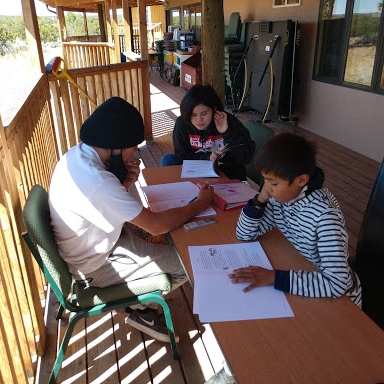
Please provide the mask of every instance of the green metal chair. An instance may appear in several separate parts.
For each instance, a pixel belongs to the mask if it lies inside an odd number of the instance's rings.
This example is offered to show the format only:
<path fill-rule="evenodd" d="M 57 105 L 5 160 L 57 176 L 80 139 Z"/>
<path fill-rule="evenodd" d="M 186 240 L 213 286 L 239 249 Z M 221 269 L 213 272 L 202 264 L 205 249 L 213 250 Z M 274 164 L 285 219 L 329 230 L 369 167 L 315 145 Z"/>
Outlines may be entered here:
<path fill-rule="evenodd" d="M 276 134 L 273 129 L 257 121 L 249 120 L 244 125 L 249 131 L 252 140 L 256 142 L 255 151 L 251 162 L 246 165 L 246 176 L 258 184 L 261 188 L 264 182 L 262 175 L 255 170 L 254 163 L 255 158 L 261 147 L 270 139 Z"/>
<path fill-rule="evenodd" d="M 231 13 L 228 26 L 225 26 L 224 36 L 225 42 L 225 44 L 235 44 L 239 42 L 240 35 L 241 31 L 241 20 L 240 13 L 238 12 L 235 12 Z"/>
<path fill-rule="evenodd" d="M 64 309 L 70 311 L 69 323 L 65 332 L 51 375 L 49 383 L 55 383 L 70 339 L 76 323 L 82 318 L 141 303 L 156 302 L 163 308 L 165 318 L 170 337 L 174 360 L 179 358 L 170 311 L 168 305 L 162 296 L 170 292 L 172 285 L 172 277 L 165 273 L 106 288 L 85 287 L 81 284 L 76 283 L 69 272 L 66 263 L 60 256 L 51 225 L 48 201 L 48 194 L 44 188 L 39 185 L 33 185 L 23 210 L 23 219 L 27 232 L 22 235 L 60 303 L 57 319 L 61 319 Z"/>

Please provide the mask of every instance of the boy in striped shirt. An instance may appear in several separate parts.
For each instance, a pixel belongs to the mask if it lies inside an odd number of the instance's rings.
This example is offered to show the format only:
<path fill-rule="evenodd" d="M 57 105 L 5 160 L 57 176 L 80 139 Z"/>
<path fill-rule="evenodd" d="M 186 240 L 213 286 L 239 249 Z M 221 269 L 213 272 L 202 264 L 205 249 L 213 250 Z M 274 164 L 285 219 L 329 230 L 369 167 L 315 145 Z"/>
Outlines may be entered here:
<path fill-rule="evenodd" d="M 324 172 L 316 166 L 316 148 L 304 138 L 291 133 L 283 133 L 274 137 L 261 148 L 255 160 L 256 169 L 263 175 L 265 182 L 261 192 L 243 208 L 237 223 L 236 234 L 239 240 L 255 240 L 261 235 L 277 227 L 304 257 L 317 266 L 318 270 L 313 272 L 302 270 L 269 270 L 255 266 L 237 269 L 229 277 L 233 283 L 246 282 L 250 284 L 242 291 L 246 292 L 256 287 L 274 285 L 275 289 L 298 295 L 317 298 L 326 297 L 336 298 L 345 294 L 361 308 L 361 285 L 358 277 L 348 264 L 348 236 L 346 231 L 344 218 L 335 196 L 327 189 L 323 189 Z"/>

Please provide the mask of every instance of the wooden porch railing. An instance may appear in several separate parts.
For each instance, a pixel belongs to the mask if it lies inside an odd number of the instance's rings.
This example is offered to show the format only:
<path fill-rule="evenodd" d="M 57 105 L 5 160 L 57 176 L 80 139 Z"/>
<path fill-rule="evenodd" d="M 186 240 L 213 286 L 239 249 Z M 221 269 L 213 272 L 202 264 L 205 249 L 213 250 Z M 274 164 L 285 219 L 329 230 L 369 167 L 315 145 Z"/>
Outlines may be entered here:
<path fill-rule="evenodd" d="M 9 383 L 33 383 L 36 377 L 38 357 L 44 353 L 46 338 L 44 315 L 49 289 L 43 276 L 20 235 L 24 230 L 22 218 L 22 210 L 31 187 L 37 183 L 48 190 L 52 173 L 60 156 L 79 141 L 79 130 L 82 123 L 90 114 L 94 108 L 86 98 L 66 79 L 44 74 L 39 81 L 13 120 L 5 130 L 0 120 L 0 305 L 0 382 Z M 143 116 L 146 130 L 145 139 L 152 140 L 148 64 L 147 60 L 93 68 L 70 70 L 69 73 L 86 92 L 99 104 L 112 96 L 120 96 L 136 106 Z"/>
<path fill-rule="evenodd" d="M 95 66 L 107 65 L 116 63 L 115 49 L 115 45 L 111 43 L 101 42 L 88 42 L 82 41 L 80 42 L 63 42 L 62 45 L 64 59 L 68 69 L 79 68 L 87 68 Z"/>
<path fill-rule="evenodd" d="M 16 116 L 5 131 L 0 122 L 0 153 L 1 157 L 0 168 L 0 215 L 1 219 L 0 236 L 0 300 L 1 304 L 0 319 L 0 340 L 1 368 L 0 381 L 6 383 L 28 383 L 35 377 L 37 364 L 37 357 L 44 352 L 46 338 L 43 311 L 47 288 L 44 279 L 20 235 L 24 230 L 21 212 L 30 189 L 36 182 L 48 189 L 51 175 L 58 158 L 58 154 L 53 125 L 46 77 L 43 75 Z"/>

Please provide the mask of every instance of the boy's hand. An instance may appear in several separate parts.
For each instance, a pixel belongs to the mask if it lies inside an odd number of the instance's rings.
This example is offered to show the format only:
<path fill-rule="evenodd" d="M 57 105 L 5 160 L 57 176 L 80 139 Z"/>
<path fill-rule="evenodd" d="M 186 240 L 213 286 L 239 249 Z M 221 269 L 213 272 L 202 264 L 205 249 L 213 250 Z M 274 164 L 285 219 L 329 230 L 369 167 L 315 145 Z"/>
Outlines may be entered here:
<path fill-rule="evenodd" d="M 261 203 L 265 203 L 269 200 L 271 196 L 270 195 L 266 190 L 264 187 L 263 188 L 260 193 L 258 197 L 258 201 Z"/>
<path fill-rule="evenodd" d="M 267 286 L 274 285 L 275 279 L 275 271 L 255 266 L 247 266 L 249 267 L 236 269 L 233 273 L 228 275 L 228 276 L 233 284 L 239 283 L 246 282 L 251 284 L 244 288 L 242 292 L 247 292 L 256 287 Z"/>

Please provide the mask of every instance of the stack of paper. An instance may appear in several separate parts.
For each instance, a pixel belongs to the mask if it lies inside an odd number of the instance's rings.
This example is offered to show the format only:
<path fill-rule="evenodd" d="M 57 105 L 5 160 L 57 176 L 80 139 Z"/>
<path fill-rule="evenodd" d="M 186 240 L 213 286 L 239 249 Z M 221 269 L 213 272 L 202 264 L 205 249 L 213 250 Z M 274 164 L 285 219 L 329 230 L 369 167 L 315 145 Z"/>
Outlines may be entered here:
<path fill-rule="evenodd" d="M 243 283 L 233 284 L 228 276 L 235 269 L 252 265 L 272 269 L 268 259 L 259 242 L 201 246 L 189 246 L 189 251 L 194 277 L 194 293 L 193 312 L 198 314 L 201 322 L 213 322 L 287 317 L 295 316 L 283 292 L 275 290 L 273 286 L 255 288 L 247 293 L 241 291 L 250 283 Z"/>
<path fill-rule="evenodd" d="M 145 186 L 141 187 L 147 198 L 150 209 L 154 212 L 158 212 L 169 209 L 184 206 L 197 196 L 199 192 L 199 188 L 193 183 L 189 181 L 184 182 L 180 182 Z M 196 217 L 210 216 L 216 214 L 216 211 L 211 207 L 209 207 L 198 214 Z"/>

